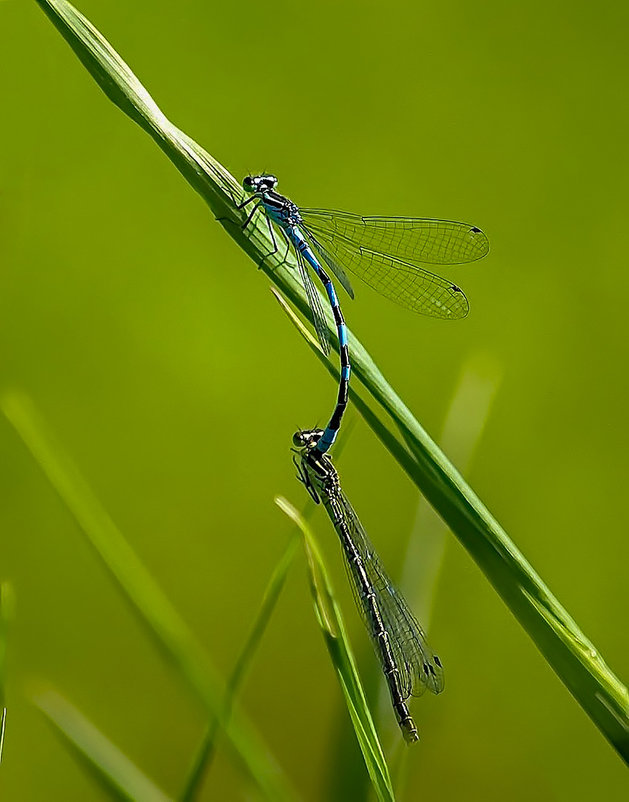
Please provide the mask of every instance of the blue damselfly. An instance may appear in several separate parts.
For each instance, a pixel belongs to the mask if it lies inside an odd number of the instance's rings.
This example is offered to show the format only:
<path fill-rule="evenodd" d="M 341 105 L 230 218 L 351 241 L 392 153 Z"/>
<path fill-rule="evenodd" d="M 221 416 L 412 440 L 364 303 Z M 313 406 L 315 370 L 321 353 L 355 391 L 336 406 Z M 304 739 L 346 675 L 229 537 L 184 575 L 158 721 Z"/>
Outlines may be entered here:
<path fill-rule="evenodd" d="M 443 669 L 439 658 L 428 647 L 424 633 L 402 596 L 389 579 L 354 510 L 341 488 L 338 474 L 329 457 L 319 452 L 315 446 L 323 433 L 321 429 L 297 431 L 293 437 L 295 454 L 293 458 L 298 471 L 298 477 L 316 503 L 322 502 L 339 537 L 356 602 L 360 610 L 385 676 L 397 720 L 405 740 L 410 743 L 419 739 L 417 728 L 406 703 L 410 696 L 418 696 L 427 688 L 437 695 L 444 687 Z"/>
<path fill-rule="evenodd" d="M 325 453 L 335 440 L 347 402 L 350 374 L 347 332 L 334 286 L 323 265 L 328 268 L 353 299 L 354 293 L 344 268 L 348 269 L 380 293 L 404 307 L 427 315 L 444 319 L 462 318 L 467 314 L 469 306 L 463 291 L 455 284 L 424 269 L 421 264 L 454 264 L 474 261 L 486 255 L 489 249 L 488 239 L 480 229 L 467 223 L 424 218 L 362 216 L 343 212 L 297 207 L 292 201 L 276 192 L 277 178 L 271 174 L 245 177 L 242 188 L 251 195 L 239 205 L 239 209 L 254 204 L 242 228 L 248 226 L 258 208 L 262 208 L 266 216 L 274 254 L 279 250 L 271 222 L 277 224 L 286 244 L 285 258 L 292 243 L 296 255 L 300 276 L 310 307 L 314 326 L 324 352 L 329 353 L 327 328 L 320 299 L 308 271 L 308 263 L 324 285 L 338 332 L 341 374 L 337 404 L 331 419 L 316 447 L 319 452 Z"/>

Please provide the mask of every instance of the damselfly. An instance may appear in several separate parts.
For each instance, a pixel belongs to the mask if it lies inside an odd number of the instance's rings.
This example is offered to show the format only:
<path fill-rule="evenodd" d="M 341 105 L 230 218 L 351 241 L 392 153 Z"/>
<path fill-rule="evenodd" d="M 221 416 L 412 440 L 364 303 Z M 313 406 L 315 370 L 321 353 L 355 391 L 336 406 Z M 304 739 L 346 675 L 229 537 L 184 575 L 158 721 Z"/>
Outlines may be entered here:
<path fill-rule="evenodd" d="M 391 583 L 353 508 L 341 488 L 338 474 L 329 457 L 318 452 L 315 445 L 323 432 L 319 429 L 296 432 L 293 437 L 295 448 L 294 462 L 298 470 L 298 477 L 316 503 L 322 502 L 339 536 L 356 601 L 365 623 L 386 679 L 397 720 L 406 741 L 410 743 L 419 739 L 417 728 L 406 703 L 410 696 L 418 696 L 427 688 L 437 695 L 444 687 L 443 667 L 439 659 L 428 647 L 424 633 L 402 596 Z"/>
<path fill-rule="evenodd" d="M 298 207 L 290 200 L 276 192 L 277 178 L 271 174 L 245 177 L 242 187 L 252 196 L 241 202 L 239 209 L 254 204 L 242 228 L 248 226 L 259 206 L 265 213 L 274 253 L 278 252 L 272 221 L 277 224 L 286 244 L 286 255 L 292 243 L 295 251 L 301 280 L 310 306 L 314 326 L 325 354 L 329 353 L 327 328 L 320 300 L 307 268 L 307 262 L 322 282 L 331 305 L 338 333 L 341 363 L 341 377 L 337 407 L 316 449 L 324 454 L 335 439 L 347 401 L 350 369 L 346 329 L 334 287 L 323 266 L 328 268 L 353 299 L 354 293 L 344 268 L 349 270 L 386 297 L 411 310 L 442 319 L 464 318 L 469 309 L 466 297 L 457 285 L 424 269 L 420 264 L 454 264 L 474 261 L 486 255 L 489 249 L 488 239 L 480 229 L 467 223 L 424 218 L 361 216 L 344 212 Z"/>
<path fill-rule="evenodd" d="M 259 206 L 263 206 L 275 253 L 278 249 L 271 220 L 277 223 L 286 243 L 285 259 L 292 242 L 296 255 L 300 276 L 310 307 L 314 326 L 325 355 L 329 354 L 330 349 L 325 319 L 320 299 L 311 279 L 306 262 L 312 267 L 322 283 L 328 297 L 337 329 L 341 367 L 337 402 L 329 423 L 317 444 L 317 450 L 324 454 L 335 441 L 348 400 L 350 373 L 351 372 L 346 327 L 333 283 L 315 255 L 309 242 L 302 231 L 303 221 L 297 206 L 288 199 L 274 191 L 278 179 L 271 175 L 247 176 L 243 182 L 244 190 L 253 194 L 238 207 L 243 208 L 253 201 L 254 205 L 242 228 L 249 224 Z M 342 269 L 335 265 L 333 271 L 352 295 L 351 287 Z"/>

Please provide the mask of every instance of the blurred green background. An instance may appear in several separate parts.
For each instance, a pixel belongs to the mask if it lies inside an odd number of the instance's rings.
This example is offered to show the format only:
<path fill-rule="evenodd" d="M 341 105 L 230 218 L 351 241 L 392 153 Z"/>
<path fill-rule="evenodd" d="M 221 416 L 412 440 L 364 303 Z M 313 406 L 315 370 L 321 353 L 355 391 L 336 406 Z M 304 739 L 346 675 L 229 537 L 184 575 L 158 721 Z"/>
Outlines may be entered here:
<path fill-rule="evenodd" d="M 348 322 L 427 430 L 437 437 L 462 365 L 472 354 L 485 353 L 501 367 L 503 380 L 468 480 L 620 677 L 629 678 L 626 606 L 629 514 L 625 503 L 629 446 L 626 221 L 629 215 L 626 7 L 622 4 L 407 2 L 232 3 L 83 0 L 78 7 L 110 39 L 170 118 L 238 176 L 268 169 L 280 176 L 280 190 L 302 205 L 467 220 L 488 232 L 493 250 L 485 261 L 446 273 L 463 286 L 473 307 L 466 321 L 448 324 L 405 313 L 356 281 L 357 301 L 344 303 Z M 94 487 L 94 491 L 227 676 L 292 528 L 272 502 L 276 493 L 303 504 L 288 452 L 294 428 L 323 422 L 333 405 L 334 385 L 276 306 L 265 278 L 215 223 L 205 206 L 148 137 L 111 105 L 34 2 L 0 2 L 1 140 L 0 177 L 0 387 L 26 390 Z M 7 738 L 0 790 L 6 800 L 104 799 L 28 701 L 33 683 L 52 681 L 169 793 L 177 794 L 205 722 L 200 707 L 160 658 L 25 448 L 3 418 L 0 422 L 0 576 L 15 586 L 18 606 L 10 644 Z M 410 758 L 408 800 L 627 799 L 625 767 L 548 666 L 457 541 L 451 536 L 434 604 L 431 637 L 447 669 L 447 690 L 439 699 L 423 699 L 414 708 L 424 737 Z M 358 762 L 336 679 L 315 621 L 300 553 L 243 695 L 245 708 L 304 800 L 351 799 L 334 776 L 339 749 Z M 363 423 L 358 424 L 342 457 L 343 484 L 392 574 L 397 575 L 418 499 L 409 481 Z M 334 534 L 319 511 L 315 518 L 363 669 L 375 661 L 352 604 Z M 228 751 L 221 750 L 202 798 L 236 800 L 252 797 Z"/>

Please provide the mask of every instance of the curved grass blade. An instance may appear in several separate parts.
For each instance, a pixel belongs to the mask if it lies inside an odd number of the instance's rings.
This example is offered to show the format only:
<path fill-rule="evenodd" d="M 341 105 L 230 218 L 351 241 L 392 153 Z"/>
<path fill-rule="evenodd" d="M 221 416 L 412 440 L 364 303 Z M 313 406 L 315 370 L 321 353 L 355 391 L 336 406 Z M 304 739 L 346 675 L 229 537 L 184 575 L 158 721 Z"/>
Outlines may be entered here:
<path fill-rule="evenodd" d="M 357 739 L 375 792 L 382 802 L 395 800 L 388 769 L 357 670 L 342 617 L 336 601 L 329 577 L 315 539 L 302 515 L 283 497 L 275 497 L 276 504 L 299 528 L 302 533 L 308 563 L 310 586 L 318 621 L 341 686 Z"/>
<path fill-rule="evenodd" d="M 625 761 L 629 763 L 629 694 L 500 526 L 410 412 L 356 337 L 348 330 L 352 348 L 353 373 L 376 402 L 392 417 L 404 441 L 388 438 L 391 452 L 472 556 L 566 686 Z M 243 196 L 238 183 L 217 161 L 167 119 L 133 73 L 99 32 L 66 0 L 36 0 L 110 99 L 150 135 L 196 191 L 204 198 L 228 233 L 307 317 L 307 301 L 298 279 L 293 254 L 284 261 L 274 251 L 267 228 L 261 216 L 244 232 L 241 227 L 246 217 L 233 206 Z M 326 319 L 332 344 L 336 333 L 330 313 L 326 309 Z"/>
<path fill-rule="evenodd" d="M 274 571 L 266 589 L 259 612 L 228 681 L 223 702 L 223 710 L 220 718 L 215 718 L 209 725 L 197 752 L 180 798 L 181 802 L 192 802 L 198 795 L 203 778 L 211 764 L 220 730 L 220 722 L 228 720 L 237 694 L 241 689 L 258 647 L 269 623 L 286 580 L 288 571 L 292 564 L 299 538 L 293 537 L 289 542 L 285 551 Z"/>
<path fill-rule="evenodd" d="M 103 791 L 113 799 L 125 802 L 173 802 L 172 798 L 168 796 L 134 764 L 76 708 L 57 692 L 49 690 L 35 698 L 35 704 L 46 717 L 62 740 L 98 783 Z"/>
<path fill-rule="evenodd" d="M 70 460 L 52 437 L 27 398 L 14 393 L 0 396 L 0 408 L 39 465 L 122 592 L 134 612 L 162 651 L 175 666 L 181 676 L 202 701 L 211 715 L 217 717 L 233 750 L 267 799 L 274 800 L 291 800 L 295 797 L 280 769 L 241 711 L 235 708 L 227 720 L 223 720 L 223 685 L 203 648 L 137 556 Z"/>

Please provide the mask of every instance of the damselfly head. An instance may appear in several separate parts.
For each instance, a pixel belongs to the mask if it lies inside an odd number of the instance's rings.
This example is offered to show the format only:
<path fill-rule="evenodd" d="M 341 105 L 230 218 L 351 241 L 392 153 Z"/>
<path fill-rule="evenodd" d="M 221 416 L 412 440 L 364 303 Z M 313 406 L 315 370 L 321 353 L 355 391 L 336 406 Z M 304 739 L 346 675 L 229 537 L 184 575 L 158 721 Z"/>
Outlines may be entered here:
<path fill-rule="evenodd" d="M 310 430 L 298 430 L 293 436 L 293 442 L 294 446 L 301 449 L 306 448 L 311 448 L 315 446 L 323 434 L 323 430 L 319 429 L 314 429 Z"/>
<path fill-rule="evenodd" d="M 261 193 L 273 190 L 277 184 L 277 178 L 272 175 L 258 175 L 256 176 L 247 176 L 243 181 L 243 188 L 246 192 L 253 193 Z"/>

